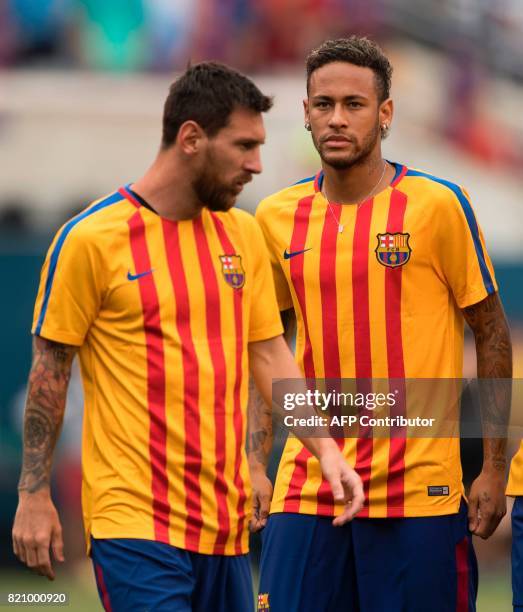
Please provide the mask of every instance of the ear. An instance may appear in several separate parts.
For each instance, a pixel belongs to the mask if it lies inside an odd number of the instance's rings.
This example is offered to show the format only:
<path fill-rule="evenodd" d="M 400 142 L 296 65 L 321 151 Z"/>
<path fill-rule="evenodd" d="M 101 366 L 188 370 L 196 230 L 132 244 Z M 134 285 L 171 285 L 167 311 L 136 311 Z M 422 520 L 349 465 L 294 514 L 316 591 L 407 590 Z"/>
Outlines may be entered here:
<path fill-rule="evenodd" d="M 181 125 L 177 134 L 176 143 L 182 152 L 187 155 L 193 155 L 198 153 L 207 139 L 207 137 L 203 129 L 195 121 L 189 120 Z"/>
<path fill-rule="evenodd" d="M 393 117 L 393 102 L 391 98 L 389 98 L 380 104 L 379 111 L 379 122 L 380 126 L 387 125 L 389 129 L 391 125 Z"/>
<path fill-rule="evenodd" d="M 309 107 L 309 102 L 307 98 L 303 100 L 304 116 L 304 123 L 306 124 L 310 124 Z"/>

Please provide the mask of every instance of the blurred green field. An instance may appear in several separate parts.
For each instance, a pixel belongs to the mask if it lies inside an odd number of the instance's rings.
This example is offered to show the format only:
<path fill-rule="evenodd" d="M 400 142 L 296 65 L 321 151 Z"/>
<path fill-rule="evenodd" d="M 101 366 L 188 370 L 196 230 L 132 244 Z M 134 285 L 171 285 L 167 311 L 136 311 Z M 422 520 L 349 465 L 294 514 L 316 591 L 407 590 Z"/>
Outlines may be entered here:
<path fill-rule="evenodd" d="M 477 612 L 512 612 L 512 598 L 510 576 L 507 572 L 498 574 L 490 574 L 480 575 L 479 589 L 477 605 Z"/>
<path fill-rule="evenodd" d="M 58 609 L 63 608 L 77 612 L 104 612 L 98 598 L 94 582 L 87 574 L 77 578 L 73 578 L 69 575 L 65 574 L 58 576 L 55 582 L 50 582 L 38 576 L 34 576 L 22 570 L 18 572 L 1 572 L 0 577 L 0 590 L 2 594 L 8 592 L 51 592 L 55 593 L 66 592 L 70 598 L 67 606 L 40 606 L 36 605 L 26 606 L 17 605 L 15 609 L 28 611 Z M 489 574 L 481 576 L 478 600 L 477 612 L 508 612 L 512 610 L 511 602 L 510 579 L 508 574 Z M 0 606 L 3 610 L 9 607 Z"/>

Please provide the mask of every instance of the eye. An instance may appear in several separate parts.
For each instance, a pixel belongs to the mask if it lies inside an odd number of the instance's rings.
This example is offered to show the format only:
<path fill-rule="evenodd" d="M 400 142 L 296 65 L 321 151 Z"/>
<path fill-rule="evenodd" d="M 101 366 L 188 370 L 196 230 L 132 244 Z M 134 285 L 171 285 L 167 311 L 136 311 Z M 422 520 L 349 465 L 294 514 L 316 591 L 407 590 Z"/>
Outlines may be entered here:
<path fill-rule="evenodd" d="M 360 102 L 356 101 L 352 100 L 354 101 L 350 101 L 348 104 L 349 107 L 354 109 L 355 108 L 360 108 L 363 106 Z"/>
<path fill-rule="evenodd" d="M 330 104 L 326 101 L 325 100 L 322 100 L 315 102 L 314 106 L 316 107 L 314 108 L 324 109 L 328 108 Z"/>

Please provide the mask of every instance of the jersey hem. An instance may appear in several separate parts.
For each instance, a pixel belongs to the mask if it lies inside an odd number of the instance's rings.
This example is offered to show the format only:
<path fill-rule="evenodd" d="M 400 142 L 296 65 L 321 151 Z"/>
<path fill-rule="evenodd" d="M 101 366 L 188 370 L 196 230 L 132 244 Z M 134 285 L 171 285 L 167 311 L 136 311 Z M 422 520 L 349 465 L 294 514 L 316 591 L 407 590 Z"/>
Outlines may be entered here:
<path fill-rule="evenodd" d="M 466 294 L 463 298 L 459 300 L 458 305 L 461 309 L 471 306 L 480 302 L 490 295 L 498 291 L 497 283 L 493 279 L 493 290 L 494 291 L 490 292 L 484 287 L 475 291 L 470 292 Z"/>
<path fill-rule="evenodd" d="M 90 545 L 91 537 L 98 539 L 123 539 L 125 538 L 142 540 L 154 542 L 161 542 L 153 537 L 148 537 L 144 536 L 144 530 L 136 530 L 130 529 L 116 530 L 112 529 L 108 531 L 102 530 L 100 531 L 92 529 L 86 532 L 87 555 L 90 555 Z M 239 553 L 233 551 L 228 553 L 227 549 L 217 553 L 214 539 L 211 541 L 200 541 L 199 547 L 191 547 L 174 543 L 171 538 L 169 542 L 162 542 L 174 547 L 179 549 L 206 555 L 215 555 L 228 557 L 241 556 L 249 553 L 249 546 L 240 546 L 241 552 Z M 234 547 L 234 542 L 231 546 Z"/>
<path fill-rule="evenodd" d="M 291 309 L 294 305 L 291 297 L 289 300 L 284 302 L 278 301 L 278 305 L 280 312 L 283 311 Z"/>
<path fill-rule="evenodd" d="M 50 330 L 46 328 L 40 331 L 40 333 L 36 334 L 36 325 L 34 325 L 31 331 L 32 335 L 33 335 L 52 341 L 75 346 L 80 346 L 84 343 L 84 338 L 79 337 L 78 335 L 60 331 L 54 330 Z"/>
<path fill-rule="evenodd" d="M 402 510 L 401 515 L 390 518 L 411 518 L 433 516 L 440 516 L 454 514 L 458 514 L 461 501 L 465 497 L 461 495 L 456 502 L 440 507 L 429 506 L 403 507 L 390 506 L 384 509 L 384 512 L 370 509 L 368 516 L 362 517 L 356 515 L 356 518 L 368 519 L 379 518 L 387 518 L 387 511 Z M 334 518 L 336 514 L 329 514 L 317 511 L 317 504 L 308 504 L 302 501 L 299 511 L 286 511 L 283 509 L 271 509 L 270 514 L 303 514 L 330 517 Z M 374 517 L 373 513 L 378 513 Z"/>
<path fill-rule="evenodd" d="M 260 330 L 257 330 L 249 334 L 248 342 L 252 342 L 270 339 L 279 336 L 283 334 L 283 328 L 281 324 L 280 324 Z"/>

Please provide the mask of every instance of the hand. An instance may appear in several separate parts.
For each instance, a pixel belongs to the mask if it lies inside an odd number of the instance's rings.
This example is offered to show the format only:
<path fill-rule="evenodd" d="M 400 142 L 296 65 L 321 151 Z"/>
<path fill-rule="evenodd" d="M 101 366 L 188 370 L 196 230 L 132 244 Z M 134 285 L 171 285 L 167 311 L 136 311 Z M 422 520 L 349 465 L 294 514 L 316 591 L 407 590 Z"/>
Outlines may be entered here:
<path fill-rule="evenodd" d="M 63 549 L 62 530 L 56 509 L 52 501 L 48 490 L 41 490 L 35 493 L 20 492 L 19 502 L 14 522 L 12 533 L 14 553 L 21 561 L 40 575 L 47 576 L 49 580 L 54 580 L 55 576 L 50 557 L 50 547 L 53 554 L 54 559 L 60 562 L 64 562 Z"/>
<path fill-rule="evenodd" d="M 266 525 L 269 512 L 273 489 L 271 481 L 266 475 L 263 469 L 251 470 L 251 478 L 253 490 L 253 515 L 249 523 L 249 530 L 254 533 L 262 530 Z"/>
<path fill-rule="evenodd" d="M 322 453 L 319 459 L 323 474 L 328 481 L 331 487 L 335 501 L 345 503 L 345 509 L 342 514 L 336 517 L 333 521 L 333 526 L 341 526 L 353 519 L 363 506 L 364 500 L 363 486 L 359 475 L 348 464 L 333 440 L 330 448 Z"/>
<path fill-rule="evenodd" d="M 468 510 L 469 530 L 474 534 L 486 540 L 494 532 L 506 512 L 505 483 L 504 472 L 496 470 L 487 470 L 483 469 L 479 476 L 475 479 L 471 486 L 468 501 Z"/>

